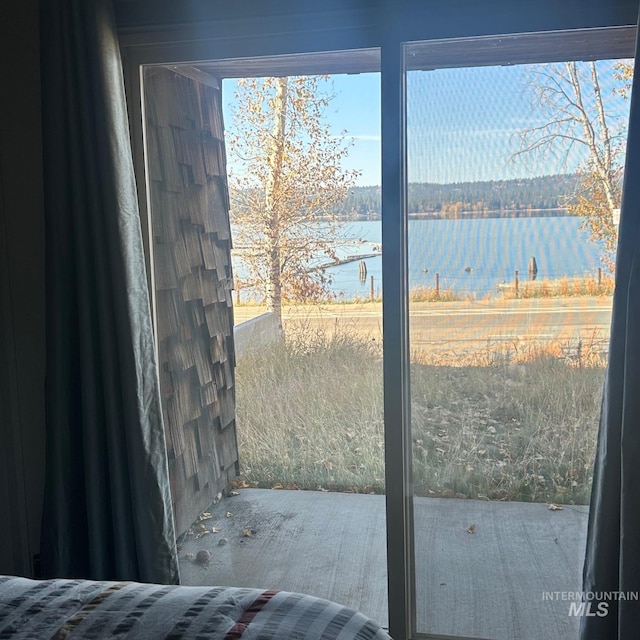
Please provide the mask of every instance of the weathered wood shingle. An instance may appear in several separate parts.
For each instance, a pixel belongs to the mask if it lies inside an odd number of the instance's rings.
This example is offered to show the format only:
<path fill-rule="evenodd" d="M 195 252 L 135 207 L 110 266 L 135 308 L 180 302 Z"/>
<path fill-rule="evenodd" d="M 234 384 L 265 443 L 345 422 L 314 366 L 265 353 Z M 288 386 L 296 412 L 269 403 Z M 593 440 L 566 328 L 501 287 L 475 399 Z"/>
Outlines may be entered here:
<path fill-rule="evenodd" d="M 159 363 L 172 492 L 178 530 L 182 533 L 236 473 L 238 459 L 235 430 L 235 418 L 231 244 L 220 88 L 213 77 L 205 84 L 169 69 L 155 67 L 149 71 L 145 80 L 145 96 L 154 262 Z"/>

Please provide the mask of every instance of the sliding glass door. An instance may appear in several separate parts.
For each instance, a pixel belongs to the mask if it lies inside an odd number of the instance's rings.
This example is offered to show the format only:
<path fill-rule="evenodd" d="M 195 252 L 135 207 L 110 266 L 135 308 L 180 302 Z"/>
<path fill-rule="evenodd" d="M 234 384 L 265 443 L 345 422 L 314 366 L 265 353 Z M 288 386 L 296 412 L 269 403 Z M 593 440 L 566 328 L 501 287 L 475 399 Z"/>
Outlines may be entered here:
<path fill-rule="evenodd" d="M 383 177 L 386 315 L 385 335 L 388 522 L 391 632 L 411 636 L 526 640 L 545 637 L 575 638 L 583 608 L 570 602 L 579 596 L 601 389 L 605 372 L 632 65 L 625 59 L 595 59 L 597 47 L 585 37 L 583 61 L 565 60 L 555 37 L 528 35 L 505 44 L 500 38 L 403 44 L 399 55 L 383 50 Z"/>

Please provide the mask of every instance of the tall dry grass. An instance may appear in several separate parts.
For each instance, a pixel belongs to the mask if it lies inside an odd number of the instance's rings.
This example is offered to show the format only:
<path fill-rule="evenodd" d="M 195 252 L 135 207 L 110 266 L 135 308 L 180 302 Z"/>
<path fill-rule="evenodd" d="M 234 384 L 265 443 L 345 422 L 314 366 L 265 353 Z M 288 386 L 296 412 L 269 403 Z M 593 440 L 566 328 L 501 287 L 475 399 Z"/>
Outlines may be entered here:
<path fill-rule="evenodd" d="M 604 362 L 601 345 L 596 340 L 586 343 L 516 344 L 466 356 L 461 361 L 431 361 L 428 354 L 415 354 L 411 368 L 413 464 L 414 491 L 418 495 L 483 499 L 586 503 L 589 499 Z M 308 328 L 302 323 L 289 329 L 287 340 L 242 357 L 237 367 L 237 416 L 242 482 L 255 486 L 383 493 L 384 489 L 383 377 L 380 347 L 374 342 L 337 326 L 325 331 Z"/>
<path fill-rule="evenodd" d="M 516 291 L 514 284 L 502 290 L 502 297 L 509 299 L 575 297 L 613 296 L 615 283 L 614 278 L 605 274 L 599 280 L 593 277 L 573 278 L 564 277 L 551 279 L 547 278 L 533 281 L 527 280 L 521 280 Z"/>
<path fill-rule="evenodd" d="M 241 468 L 244 479 L 261 487 L 282 486 L 294 488 L 382 492 L 384 485 L 384 455 L 382 377 L 382 363 L 376 342 L 364 340 L 342 329 L 333 331 L 306 331 L 303 322 L 289 332 L 287 340 L 253 352 L 240 360 L 237 367 L 237 418 Z"/>

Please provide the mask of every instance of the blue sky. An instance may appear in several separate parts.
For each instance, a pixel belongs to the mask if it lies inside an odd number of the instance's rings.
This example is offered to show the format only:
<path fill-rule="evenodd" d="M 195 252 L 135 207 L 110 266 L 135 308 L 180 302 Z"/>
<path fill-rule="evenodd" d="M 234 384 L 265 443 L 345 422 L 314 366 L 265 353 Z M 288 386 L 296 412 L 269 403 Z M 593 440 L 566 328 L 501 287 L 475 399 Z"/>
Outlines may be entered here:
<path fill-rule="evenodd" d="M 381 181 L 381 157 L 380 142 L 381 138 L 380 99 L 380 73 L 369 73 L 368 74 L 334 75 L 326 86 L 334 96 L 325 114 L 333 133 L 338 136 L 342 130 L 347 130 L 349 137 L 353 138 L 353 146 L 344 164 L 345 168 L 359 170 L 361 174 L 358 185 L 379 185 Z M 236 81 L 225 79 L 223 83 L 223 106 L 225 127 L 229 129 L 232 125 L 232 114 L 235 105 L 233 97 Z"/>
<path fill-rule="evenodd" d="M 525 177 L 575 170 L 583 156 L 576 152 L 565 166 L 550 156 L 525 164 L 510 159 L 517 147 L 514 133 L 523 128 L 541 123 L 540 115 L 531 111 L 530 96 L 526 89 L 531 67 L 523 66 L 409 71 L 407 81 L 408 167 L 410 181 L 443 183 Z M 326 112 L 327 122 L 336 136 L 344 129 L 355 140 L 344 167 L 361 171 L 359 185 L 379 185 L 381 172 L 380 135 L 380 74 L 335 75 L 330 78 L 335 96 Z M 235 80 L 223 80 L 224 117 L 227 129 L 232 125 L 233 97 Z M 611 84 L 603 82 L 602 92 L 613 112 L 625 116 L 629 102 L 613 97 Z M 601 77 L 611 77 L 611 63 L 598 63 L 607 73 Z"/>
<path fill-rule="evenodd" d="M 454 69 L 408 72 L 407 84 L 408 169 L 410 181 L 445 183 L 454 182 L 513 178 L 538 173 L 554 173 L 555 169 L 547 167 L 525 169 L 510 160 L 517 148 L 514 139 L 514 132 L 532 124 L 528 98 L 525 94 L 525 70 L 521 67 L 481 67 L 473 69 Z"/>

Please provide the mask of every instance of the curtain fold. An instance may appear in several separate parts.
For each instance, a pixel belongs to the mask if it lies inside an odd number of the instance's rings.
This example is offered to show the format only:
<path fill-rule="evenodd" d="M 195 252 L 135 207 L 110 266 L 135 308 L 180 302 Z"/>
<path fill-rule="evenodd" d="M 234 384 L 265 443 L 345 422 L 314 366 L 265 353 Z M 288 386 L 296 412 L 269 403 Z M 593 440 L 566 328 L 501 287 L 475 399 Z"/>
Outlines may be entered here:
<path fill-rule="evenodd" d="M 42 524 L 41 562 L 43 577 L 78 577 L 168 583 L 179 582 L 176 547 L 151 317 L 120 57 L 110 0 L 41 0 L 41 30 L 46 242 L 47 350 L 46 403 L 47 443 L 45 501 Z"/>
<path fill-rule="evenodd" d="M 583 592 L 594 598 L 590 614 L 581 618 L 581 640 L 634 640 L 640 636 L 640 601 L 633 598 L 640 598 L 640 245 L 640 97 L 640 72 L 637 66 L 633 81 L 616 268 L 616 284 L 614 293 L 608 365 L 602 402 L 583 574 Z M 598 605 L 601 601 L 608 603 L 599 612 L 607 615 L 598 615 Z M 635 57 L 638 61 L 638 39 Z"/>

